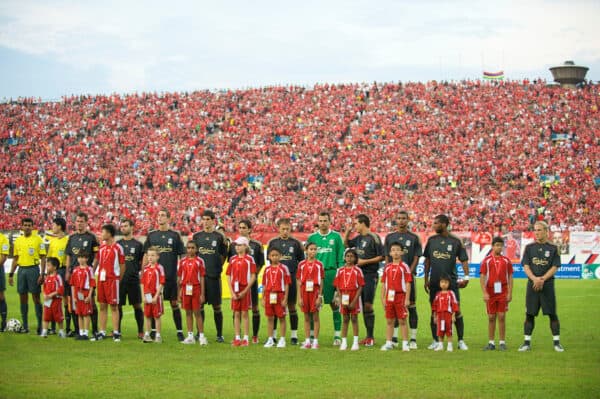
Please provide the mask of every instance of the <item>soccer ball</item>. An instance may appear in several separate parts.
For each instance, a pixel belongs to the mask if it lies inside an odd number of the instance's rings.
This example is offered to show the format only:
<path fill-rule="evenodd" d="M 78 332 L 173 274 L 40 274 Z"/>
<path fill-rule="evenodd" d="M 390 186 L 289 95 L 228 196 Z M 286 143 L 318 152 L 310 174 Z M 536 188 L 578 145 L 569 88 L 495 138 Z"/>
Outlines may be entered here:
<path fill-rule="evenodd" d="M 9 319 L 6 325 L 6 330 L 9 332 L 16 332 L 20 330 L 21 326 L 21 322 L 17 319 Z"/>

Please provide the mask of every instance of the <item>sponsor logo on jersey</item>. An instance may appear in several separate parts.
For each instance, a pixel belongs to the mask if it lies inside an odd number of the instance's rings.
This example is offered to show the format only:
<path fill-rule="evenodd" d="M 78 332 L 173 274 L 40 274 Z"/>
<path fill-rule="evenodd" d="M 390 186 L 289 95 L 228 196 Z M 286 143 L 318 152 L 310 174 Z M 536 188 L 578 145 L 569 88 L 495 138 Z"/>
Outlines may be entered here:
<path fill-rule="evenodd" d="M 532 264 L 538 266 L 546 266 L 549 264 L 548 260 L 544 259 L 539 259 L 541 258 L 534 257 L 532 260 Z"/>
<path fill-rule="evenodd" d="M 451 254 L 435 250 L 433 253 L 433 257 L 437 259 L 442 259 L 447 260 L 451 259 Z"/>

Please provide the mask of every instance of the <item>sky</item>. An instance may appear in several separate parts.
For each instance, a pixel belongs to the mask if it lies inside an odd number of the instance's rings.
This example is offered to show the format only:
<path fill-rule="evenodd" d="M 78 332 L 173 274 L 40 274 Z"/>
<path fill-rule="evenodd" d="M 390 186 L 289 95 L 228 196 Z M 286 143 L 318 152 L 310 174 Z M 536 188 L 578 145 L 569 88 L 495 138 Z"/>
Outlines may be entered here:
<path fill-rule="evenodd" d="M 31 97 L 53 100 L 65 95 L 189 91 L 205 89 L 241 88 L 283 84 L 308 85 L 319 83 L 414 81 L 480 79 L 484 70 L 490 72 L 504 71 L 507 79 L 540 78 L 553 81 L 548 68 L 570 60 L 590 68 L 585 78 L 600 81 L 600 0 L 465 1 L 461 0 L 381 1 L 330 0 L 278 1 L 124 1 L 57 1 L 1 0 L 0 5 L 0 100 L 21 97 Z"/>

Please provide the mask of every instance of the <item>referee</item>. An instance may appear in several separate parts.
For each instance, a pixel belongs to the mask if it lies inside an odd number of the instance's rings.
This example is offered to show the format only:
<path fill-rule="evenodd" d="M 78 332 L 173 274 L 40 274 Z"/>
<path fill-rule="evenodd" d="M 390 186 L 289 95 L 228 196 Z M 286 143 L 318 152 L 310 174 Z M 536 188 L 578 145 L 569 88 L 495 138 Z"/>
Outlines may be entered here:
<path fill-rule="evenodd" d="M 425 291 L 429 293 L 430 304 L 434 301 L 436 294 L 441 290 L 439 285 L 441 277 L 445 275 L 450 276 L 450 289 L 454 292 L 458 302 L 460 303 L 459 286 L 457 278 L 457 259 L 461 262 L 464 272 L 462 287 L 466 287 L 469 280 L 469 276 L 468 257 L 464 246 L 461 240 L 457 237 L 449 233 L 448 228 L 450 223 L 449 218 L 445 215 L 439 215 L 434 218 L 433 227 L 436 234 L 428 239 L 423 255 L 425 259 L 424 268 L 424 281 Z M 464 333 L 464 321 L 462 313 L 460 311 L 455 314 L 456 318 L 455 323 L 458 339 L 458 346 L 460 350 L 469 350 L 463 339 Z M 432 311 L 430 324 L 432 336 L 434 341 L 427 349 L 434 349 L 438 346 L 437 326 L 434 320 L 434 316 Z"/>
<path fill-rule="evenodd" d="M 216 216 L 214 212 L 210 210 L 205 210 L 202 215 L 203 230 L 194 234 L 191 239 L 197 244 L 198 250 L 198 254 L 203 260 L 206 268 L 205 283 L 205 295 L 206 303 L 212 305 L 213 309 L 213 316 L 217 332 L 217 342 L 224 343 L 223 330 L 223 316 L 221 307 L 222 301 L 221 275 L 227 254 L 227 247 L 225 235 L 216 230 Z M 201 316 L 205 321 L 204 307 L 202 304 Z"/>
<path fill-rule="evenodd" d="M 29 333 L 28 322 L 28 293 L 31 293 L 32 299 L 34 303 L 36 316 L 38 324 L 37 329 L 37 335 L 41 335 L 42 321 L 42 306 L 40 299 L 41 286 L 44 277 L 46 249 L 42 238 L 37 234 L 33 234 L 33 220 L 27 216 L 21 222 L 23 234 L 15 239 L 13 254 L 14 255 L 9 276 L 9 285 L 13 285 L 13 278 L 16 267 L 19 266 L 17 286 L 17 291 L 20 297 L 21 312 L 23 323 L 20 333 Z M 41 262 L 41 273 L 40 270 L 40 260 Z"/>
<path fill-rule="evenodd" d="M 410 304 L 408 308 L 409 314 L 410 340 L 409 345 L 409 349 L 417 349 L 417 344 L 416 339 L 417 335 L 418 317 L 416 305 L 416 291 L 415 287 L 416 273 L 416 269 L 419 259 L 422 255 L 422 247 L 419 236 L 408 230 L 409 218 L 407 211 L 401 210 L 396 219 L 396 231 L 387 235 L 384 241 L 384 250 L 387 262 L 391 262 L 390 252 L 391 244 L 395 242 L 401 243 L 404 248 L 403 258 L 403 262 L 407 264 L 411 270 L 412 276 L 410 296 Z M 396 344 L 398 340 L 398 324 L 395 324 L 393 341 Z M 394 323 L 398 323 L 397 319 Z"/>
<path fill-rule="evenodd" d="M 550 320 L 550 326 L 553 337 L 554 350 L 562 353 L 564 349 L 560 342 L 560 325 L 556 310 L 556 300 L 554 282 L 554 276 L 561 264 L 560 256 L 557 246 L 548 241 L 548 226 L 544 221 L 539 221 L 534 224 L 534 230 L 535 242 L 526 245 L 521 263 L 528 278 L 526 293 L 526 317 L 524 325 L 524 342 L 518 350 L 522 352 L 531 350 L 531 337 L 534 327 L 535 318 L 538 314 L 541 306 L 543 314 L 548 316 Z"/>
<path fill-rule="evenodd" d="M 163 266 L 165 274 L 165 283 L 163 291 L 163 297 L 165 301 L 169 301 L 171 306 L 173 319 L 177 332 L 177 337 L 180 342 L 184 340 L 182 328 L 182 322 L 181 311 L 178 305 L 177 284 L 177 268 L 180 255 L 184 255 L 185 251 L 183 242 L 179 233 L 169 228 L 170 224 L 170 212 L 166 209 L 161 209 L 157 214 L 158 229 L 149 232 L 143 247 L 144 254 L 150 248 L 155 246 L 159 248 L 160 253 L 159 260 L 159 264 Z M 152 337 L 156 332 L 153 326 Z"/>
<path fill-rule="evenodd" d="M 373 305 L 377 287 L 379 263 L 384 259 L 383 252 L 383 248 L 380 237 L 376 234 L 370 231 L 370 220 L 368 216 L 364 214 L 360 214 L 355 217 L 354 228 L 359 234 L 351 240 L 349 237 L 352 227 L 347 228 L 344 235 L 344 242 L 347 248 L 355 248 L 358 256 L 358 265 L 363 271 L 365 283 L 361 293 L 361 299 L 364 306 L 364 311 L 363 316 L 367 334 L 366 338 L 360 342 L 367 347 L 371 347 L 375 344 L 373 332 L 375 323 L 375 317 Z"/>

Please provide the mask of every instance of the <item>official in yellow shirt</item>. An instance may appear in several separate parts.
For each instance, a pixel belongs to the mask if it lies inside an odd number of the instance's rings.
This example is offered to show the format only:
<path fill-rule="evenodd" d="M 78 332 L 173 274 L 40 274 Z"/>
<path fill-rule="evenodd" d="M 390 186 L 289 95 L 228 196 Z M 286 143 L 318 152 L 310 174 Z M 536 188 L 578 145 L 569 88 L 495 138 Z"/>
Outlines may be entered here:
<path fill-rule="evenodd" d="M 0 315 L 1 319 L 0 326 L 0 332 L 4 331 L 6 327 L 7 309 L 7 305 L 4 293 L 6 289 L 6 282 L 5 277 L 4 264 L 9 254 L 10 244 L 8 238 L 4 234 L 0 233 Z"/>
<path fill-rule="evenodd" d="M 17 291 L 20 296 L 21 313 L 23 322 L 20 332 L 29 333 L 28 322 L 28 294 L 30 292 L 35 306 L 35 310 L 38 323 L 37 331 L 38 335 L 41 333 L 42 321 L 42 307 L 40 300 L 41 285 L 44 277 L 46 250 L 43 239 L 38 235 L 33 233 L 33 220 L 27 216 L 21 222 L 23 234 L 15 239 L 13 249 L 13 261 L 9 278 L 9 283 L 12 287 L 14 283 L 13 278 L 16 267 L 19 266 L 17 285 Z M 40 263 L 42 269 L 40 274 Z"/>

